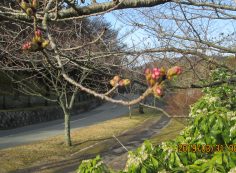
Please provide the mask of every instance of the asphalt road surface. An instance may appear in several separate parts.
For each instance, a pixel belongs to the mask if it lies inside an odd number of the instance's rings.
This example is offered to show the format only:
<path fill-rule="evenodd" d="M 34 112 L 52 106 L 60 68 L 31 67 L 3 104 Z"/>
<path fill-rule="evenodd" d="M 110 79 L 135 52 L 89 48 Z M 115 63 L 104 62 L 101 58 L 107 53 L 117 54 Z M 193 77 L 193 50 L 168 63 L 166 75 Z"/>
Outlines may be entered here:
<path fill-rule="evenodd" d="M 30 125 L 25 127 L 18 128 L 10 130 L 1 130 L 0 133 L 0 149 L 2 149 L 16 146 L 24 144 L 28 144 L 36 141 L 46 139 L 53 136 L 57 135 L 64 134 L 64 124 L 63 119 L 59 119 L 61 120 L 57 120 L 38 124 L 34 125 Z M 71 123 L 71 129 L 76 129 L 94 124 L 120 116 L 124 114 L 128 113 L 128 108 L 124 106 L 110 103 L 106 103 L 88 112 L 82 113 L 78 115 L 74 115 L 72 118 Z"/>

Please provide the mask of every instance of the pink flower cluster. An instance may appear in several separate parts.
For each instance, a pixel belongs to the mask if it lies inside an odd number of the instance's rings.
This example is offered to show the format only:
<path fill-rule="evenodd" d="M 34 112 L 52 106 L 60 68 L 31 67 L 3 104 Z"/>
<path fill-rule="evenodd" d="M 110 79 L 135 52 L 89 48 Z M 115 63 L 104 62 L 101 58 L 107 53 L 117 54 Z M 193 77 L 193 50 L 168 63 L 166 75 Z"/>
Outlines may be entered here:
<path fill-rule="evenodd" d="M 22 45 L 22 49 L 25 50 L 29 50 L 31 47 L 31 42 L 26 42 L 26 43 Z"/>
<path fill-rule="evenodd" d="M 150 87 L 154 86 L 158 79 L 165 75 L 165 69 L 163 68 L 155 68 L 151 69 L 147 68 L 145 71 L 145 75 L 147 82 Z"/>
<path fill-rule="evenodd" d="M 152 73 L 152 78 L 156 80 L 160 78 L 161 76 L 161 70 L 158 68 L 153 68 Z"/>
<path fill-rule="evenodd" d="M 164 94 L 164 88 L 163 81 L 167 79 L 171 79 L 173 77 L 182 73 L 182 68 L 178 66 L 174 66 L 167 71 L 162 67 L 163 68 L 158 68 L 156 67 L 152 69 L 149 68 L 145 69 L 145 76 L 147 83 L 149 87 L 152 87 L 152 91 L 155 97 L 162 97 Z"/>

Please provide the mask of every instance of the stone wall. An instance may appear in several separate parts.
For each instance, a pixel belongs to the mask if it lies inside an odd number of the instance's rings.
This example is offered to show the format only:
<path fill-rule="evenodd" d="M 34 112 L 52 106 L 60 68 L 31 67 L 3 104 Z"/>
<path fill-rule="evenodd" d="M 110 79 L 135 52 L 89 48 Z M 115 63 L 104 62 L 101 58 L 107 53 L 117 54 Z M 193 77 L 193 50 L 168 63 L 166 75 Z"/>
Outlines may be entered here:
<path fill-rule="evenodd" d="M 42 122 L 44 122 L 58 119 L 62 119 L 64 117 L 63 112 L 61 108 L 57 106 L 46 106 L 48 107 L 43 107 L 27 109 L 18 110 L 18 111 L 14 110 L 10 111 L 0 111 L 0 128 L 1 130 L 14 128 Z M 84 111 L 88 110 L 101 104 L 101 100 L 97 99 L 94 98 L 94 99 L 75 104 L 75 105 L 72 111 L 72 115 L 75 115 Z"/>
<path fill-rule="evenodd" d="M 25 108 L 37 106 L 54 105 L 56 105 L 56 103 L 47 101 L 41 97 L 30 96 L 24 95 L 2 95 L 4 94 L 0 95 L 0 110 L 9 109 L 21 108 Z M 76 97 L 75 102 L 79 102 L 88 101 L 94 98 L 94 97 L 85 93 L 80 92 Z M 57 98 L 53 98 L 51 99 L 55 99 Z"/>

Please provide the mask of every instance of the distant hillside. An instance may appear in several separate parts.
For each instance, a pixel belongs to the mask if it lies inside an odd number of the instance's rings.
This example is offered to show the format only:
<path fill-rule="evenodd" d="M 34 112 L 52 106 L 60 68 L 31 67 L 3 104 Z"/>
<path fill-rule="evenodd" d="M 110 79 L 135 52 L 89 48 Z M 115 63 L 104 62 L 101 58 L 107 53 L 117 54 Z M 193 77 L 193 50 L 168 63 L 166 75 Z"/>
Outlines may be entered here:
<path fill-rule="evenodd" d="M 146 82 L 145 80 L 144 73 L 143 73 L 146 68 L 161 67 L 163 67 L 167 69 L 173 66 L 180 66 L 184 69 L 183 74 L 179 76 L 176 80 L 172 80 L 171 84 L 181 86 L 188 86 L 191 84 L 201 84 L 202 81 L 206 81 L 206 79 L 209 79 L 210 75 L 212 69 L 216 68 L 216 66 L 205 61 L 198 57 L 192 57 L 170 58 L 166 58 L 157 60 L 153 62 L 150 62 L 144 65 L 137 67 L 134 68 L 134 71 L 141 72 L 141 73 L 137 75 L 133 75 L 134 78 L 141 81 L 144 83 Z M 236 57 L 233 56 L 229 57 L 219 57 L 219 56 L 214 58 L 214 61 L 223 65 L 225 65 L 231 68 L 231 69 L 235 69 L 236 65 Z"/>

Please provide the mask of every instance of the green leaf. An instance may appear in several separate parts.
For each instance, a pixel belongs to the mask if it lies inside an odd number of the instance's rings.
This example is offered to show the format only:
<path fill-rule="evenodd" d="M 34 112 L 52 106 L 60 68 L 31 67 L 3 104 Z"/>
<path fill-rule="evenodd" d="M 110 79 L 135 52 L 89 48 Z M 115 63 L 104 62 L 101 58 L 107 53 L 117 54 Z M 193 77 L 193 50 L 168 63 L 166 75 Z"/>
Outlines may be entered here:
<path fill-rule="evenodd" d="M 151 157 L 152 163 L 154 167 L 158 167 L 158 161 L 153 157 Z"/>
<path fill-rule="evenodd" d="M 221 165 L 223 160 L 222 155 L 218 155 L 214 157 L 216 163 Z"/>
<path fill-rule="evenodd" d="M 141 173 L 147 173 L 146 170 L 146 169 L 147 168 L 143 167 L 142 166 Z"/>
<path fill-rule="evenodd" d="M 212 141 L 210 136 L 206 135 L 208 136 L 205 136 L 205 140 L 206 144 L 210 145 Z"/>
<path fill-rule="evenodd" d="M 185 153 L 178 153 L 180 159 L 183 165 L 187 165 L 188 163 L 187 154 Z"/>
<path fill-rule="evenodd" d="M 226 172 L 225 168 L 221 165 L 216 165 L 216 170 L 220 173 L 226 173 Z"/>
<path fill-rule="evenodd" d="M 208 126 L 211 127 L 215 124 L 216 117 L 214 116 L 210 116 L 208 122 Z"/>
<path fill-rule="evenodd" d="M 175 165 L 177 166 L 181 166 L 181 162 L 179 157 L 177 153 L 175 153 Z"/>
<path fill-rule="evenodd" d="M 203 159 L 199 159 L 195 161 L 194 164 L 197 165 L 201 165 L 205 163 L 207 161 Z"/>
<path fill-rule="evenodd" d="M 233 139 L 234 138 L 236 137 L 236 128 L 232 128 L 234 129 L 230 130 L 230 135 Z"/>
<path fill-rule="evenodd" d="M 193 163 L 196 159 L 197 158 L 195 153 L 189 152 L 188 151 L 188 156 Z"/>
<path fill-rule="evenodd" d="M 172 169 L 174 165 L 175 161 L 175 155 L 176 154 L 172 153 L 170 155 L 169 163 L 169 167 Z"/>

